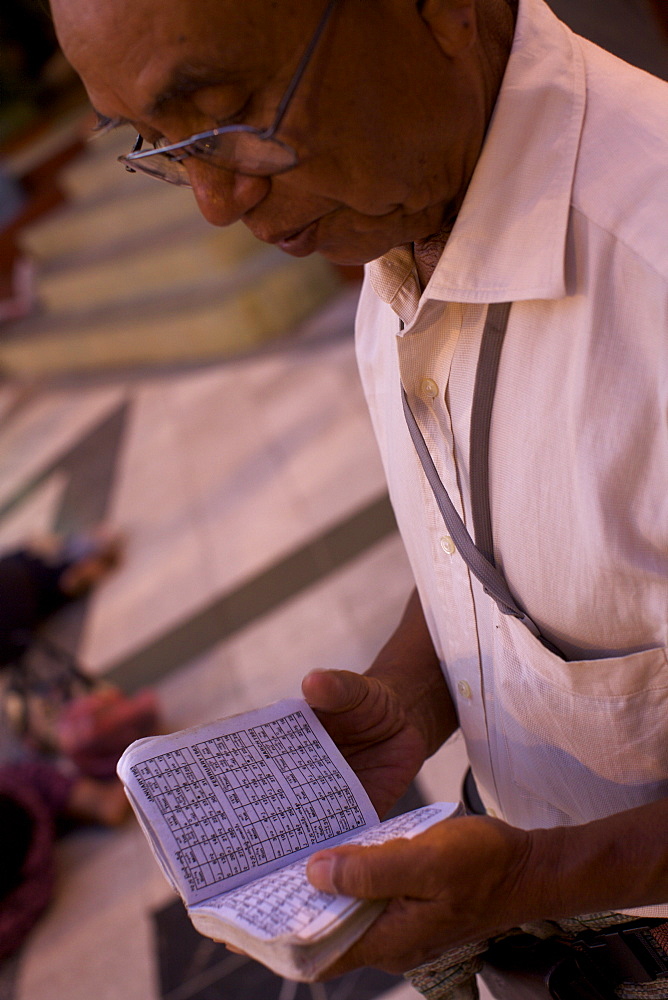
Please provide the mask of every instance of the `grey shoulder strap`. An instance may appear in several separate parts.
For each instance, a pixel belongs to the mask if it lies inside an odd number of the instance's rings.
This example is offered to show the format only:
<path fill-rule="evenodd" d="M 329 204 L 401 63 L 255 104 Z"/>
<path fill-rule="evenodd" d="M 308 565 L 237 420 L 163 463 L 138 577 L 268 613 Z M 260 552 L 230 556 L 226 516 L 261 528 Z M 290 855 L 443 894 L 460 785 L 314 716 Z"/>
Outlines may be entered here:
<path fill-rule="evenodd" d="M 495 601 L 502 613 L 516 616 L 549 648 L 561 656 L 560 651 L 541 635 L 537 626 L 516 602 L 503 575 L 495 565 L 489 501 L 489 439 L 491 415 L 502 346 L 511 307 L 510 302 L 489 305 L 483 334 L 476 375 L 471 417 L 470 448 L 470 471 L 473 521 L 477 547 L 472 539 L 441 481 L 428 448 L 410 407 L 406 393 L 402 385 L 402 403 L 409 431 L 426 476 L 448 531 L 459 553 L 485 590 Z"/>
<path fill-rule="evenodd" d="M 478 547 L 488 561 L 494 564 L 492 527 L 489 500 L 489 442 L 492 410 L 501 353 L 511 307 L 510 302 L 489 305 L 479 354 L 471 415 L 470 438 L 470 482 L 474 536 Z"/>

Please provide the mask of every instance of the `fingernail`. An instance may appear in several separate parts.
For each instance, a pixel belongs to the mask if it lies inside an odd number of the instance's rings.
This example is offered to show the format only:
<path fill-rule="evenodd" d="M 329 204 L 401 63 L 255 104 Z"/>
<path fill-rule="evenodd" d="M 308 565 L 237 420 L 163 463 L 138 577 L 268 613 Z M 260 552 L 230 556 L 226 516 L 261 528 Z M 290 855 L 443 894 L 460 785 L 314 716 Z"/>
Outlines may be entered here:
<path fill-rule="evenodd" d="M 314 886 L 322 891 L 332 893 L 336 893 L 333 880 L 335 861 L 333 858 L 323 857 L 310 859 L 307 864 L 307 876 Z"/>

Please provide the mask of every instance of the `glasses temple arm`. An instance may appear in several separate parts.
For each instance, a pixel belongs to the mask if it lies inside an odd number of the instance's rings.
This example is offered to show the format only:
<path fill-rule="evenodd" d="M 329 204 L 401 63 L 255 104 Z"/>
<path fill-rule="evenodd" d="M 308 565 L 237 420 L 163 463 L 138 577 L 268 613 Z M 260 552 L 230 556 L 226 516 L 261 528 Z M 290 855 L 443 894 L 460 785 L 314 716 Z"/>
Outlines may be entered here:
<path fill-rule="evenodd" d="M 313 36 L 302 57 L 290 83 L 278 107 L 276 117 L 273 124 L 264 134 L 265 139 L 273 136 L 280 126 L 287 108 L 325 28 L 332 12 L 338 0 L 330 0 Z"/>

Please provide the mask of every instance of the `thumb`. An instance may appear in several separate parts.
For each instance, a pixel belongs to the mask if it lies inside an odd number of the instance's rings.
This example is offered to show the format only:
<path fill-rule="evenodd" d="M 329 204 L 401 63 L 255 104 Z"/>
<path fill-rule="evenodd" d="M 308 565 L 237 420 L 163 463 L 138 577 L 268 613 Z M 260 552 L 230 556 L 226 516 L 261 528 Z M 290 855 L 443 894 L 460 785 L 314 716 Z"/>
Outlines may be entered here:
<path fill-rule="evenodd" d="M 308 704 L 317 711 L 334 714 L 343 713 L 355 708 L 364 700 L 369 690 L 369 678 L 351 671 L 343 670 L 314 670 L 305 676 L 302 682 L 302 692 Z"/>
<path fill-rule="evenodd" d="M 312 855 L 307 862 L 307 876 L 313 887 L 329 893 L 347 895 L 363 899 L 384 899 L 400 896 L 415 895 L 415 857 L 409 841 L 404 839 L 395 839 L 385 844 L 372 846 L 346 845 Z"/>

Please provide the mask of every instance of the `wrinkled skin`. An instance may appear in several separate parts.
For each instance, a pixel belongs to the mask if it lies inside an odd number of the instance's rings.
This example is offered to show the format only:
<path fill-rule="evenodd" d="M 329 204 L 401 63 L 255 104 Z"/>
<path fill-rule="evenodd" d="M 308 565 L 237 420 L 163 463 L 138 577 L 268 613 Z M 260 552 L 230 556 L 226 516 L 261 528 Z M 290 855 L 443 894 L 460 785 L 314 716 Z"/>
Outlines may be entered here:
<path fill-rule="evenodd" d="M 461 202 L 478 156 L 511 43 L 513 22 L 504 0 L 480 0 L 478 5 L 492 13 L 477 21 L 475 0 L 429 0 L 420 11 L 411 0 L 381 0 L 363 4 L 339 1 L 281 128 L 280 137 L 295 147 L 301 160 L 295 170 L 270 178 L 244 177 L 190 158 L 188 168 L 195 197 L 204 217 L 217 226 L 241 220 L 260 238 L 299 256 L 316 250 L 335 262 L 358 263 L 375 258 L 392 247 L 436 234 Z M 97 5 L 85 0 L 53 0 L 54 17 L 62 48 L 83 79 L 95 108 L 106 117 L 126 119 L 150 141 L 165 135 L 171 142 L 234 120 L 265 127 L 269 122 L 325 5 L 282 0 L 272 5 L 265 0 L 200 0 L 196 5 L 187 0 L 113 0 Z M 308 239 L 291 242 L 288 237 L 309 227 Z"/>

